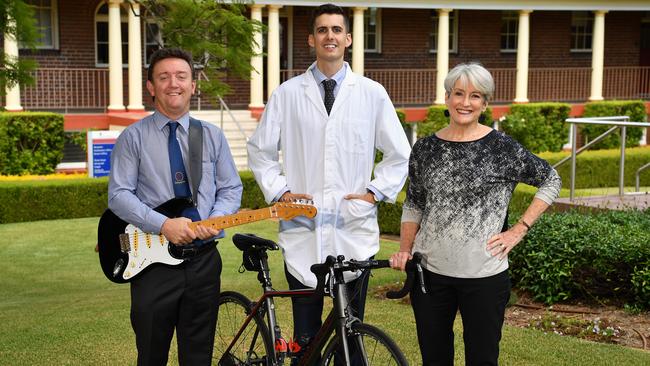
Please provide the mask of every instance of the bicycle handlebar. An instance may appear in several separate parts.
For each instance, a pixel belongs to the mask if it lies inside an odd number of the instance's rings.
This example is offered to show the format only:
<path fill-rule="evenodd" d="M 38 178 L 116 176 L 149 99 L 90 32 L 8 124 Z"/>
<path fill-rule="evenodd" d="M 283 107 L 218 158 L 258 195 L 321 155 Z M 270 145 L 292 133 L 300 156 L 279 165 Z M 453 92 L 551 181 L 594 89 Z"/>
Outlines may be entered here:
<path fill-rule="evenodd" d="M 317 286 L 315 291 L 315 295 L 319 295 L 323 293 L 326 281 L 326 275 L 330 273 L 329 292 L 331 295 L 334 284 L 332 280 L 336 272 L 343 272 L 391 267 L 388 260 L 375 260 L 373 259 L 362 261 L 353 260 L 345 261 L 343 256 L 334 257 L 330 255 L 326 259 L 324 263 L 314 264 L 309 268 L 317 276 Z M 409 292 L 417 275 L 422 292 L 426 293 L 421 265 L 422 255 L 418 252 L 413 254 L 412 259 L 407 262 L 405 269 L 407 274 L 407 278 L 402 289 L 398 291 L 389 291 L 385 296 L 390 299 L 396 299 L 406 296 Z"/>
<path fill-rule="evenodd" d="M 406 262 L 405 269 L 407 276 L 404 285 L 401 290 L 395 291 L 388 291 L 385 296 L 390 299 L 396 299 L 401 298 L 405 296 L 409 293 L 413 285 L 416 275 L 417 275 L 418 280 L 422 293 L 426 294 L 426 291 L 421 263 L 422 259 L 421 253 L 415 252 L 410 260 Z"/>

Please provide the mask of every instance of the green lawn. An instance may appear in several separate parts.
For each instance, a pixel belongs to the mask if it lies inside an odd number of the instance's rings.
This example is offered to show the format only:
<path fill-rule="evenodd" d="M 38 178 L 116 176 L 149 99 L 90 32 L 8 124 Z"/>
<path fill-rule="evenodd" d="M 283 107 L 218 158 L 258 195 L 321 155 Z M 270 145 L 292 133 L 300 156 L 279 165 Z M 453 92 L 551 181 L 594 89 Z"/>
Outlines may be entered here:
<path fill-rule="evenodd" d="M 129 286 L 113 284 L 104 278 L 98 264 L 97 255 L 93 250 L 96 240 L 97 217 L 71 220 L 47 221 L 0 225 L 0 257 L 2 261 L 0 270 L 0 365 L 133 365 L 136 355 L 129 319 Z M 650 353 L 618 346 L 600 344 L 524 329 L 505 327 L 502 344 L 501 363 L 506 365 L 650 365 Z M 413 365 L 420 363 L 411 307 L 392 301 L 375 299 L 370 297 L 367 306 L 367 321 L 388 331 L 402 348 Z M 223 289 L 239 290 L 252 298 L 260 292 L 253 273 L 238 273 L 241 254 L 227 238 L 218 245 L 225 261 L 222 279 Z M 262 222 L 238 228 L 238 232 L 253 232 L 265 237 L 276 238 L 276 223 Z M 371 287 L 396 281 L 402 278 L 400 273 L 386 269 L 377 271 L 371 281 Z M 271 262 L 275 288 L 285 287 L 280 253 L 272 253 Z M 290 316 L 288 300 L 278 300 L 281 325 L 287 338 L 291 333 Z M 396 243 L 383 242 L 379 258 L 384 258 L 398 247 Z M 457 327 L 457 364 L 463 364 L 461 329 Z M 177 364 L 173 350 L 169 364 Z"/>

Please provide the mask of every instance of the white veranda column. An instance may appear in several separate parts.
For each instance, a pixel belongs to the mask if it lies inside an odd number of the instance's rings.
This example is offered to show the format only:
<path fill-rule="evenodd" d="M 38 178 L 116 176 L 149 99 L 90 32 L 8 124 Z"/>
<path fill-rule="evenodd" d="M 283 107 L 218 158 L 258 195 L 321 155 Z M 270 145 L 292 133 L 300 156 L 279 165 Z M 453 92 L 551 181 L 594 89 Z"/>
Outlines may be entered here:
<path fill-rule="evenodd" d="M 140 111 L 145 110 L 142 101 L 142 59 L 140 11 L 139 5 L 136 1 L 131 4 L 131 11 L 128 12 L 128 63 L 129 95 L 129 101 L 128 110 L 133 111 Z"/>
<path fill-rule="evenodd" d="M 267 54 L 267 97 L 270 97 L 272 93 L 280 84 L 280 53 L 279 10 L 282 6 L 280 5 L 269 5 L 268 16 L 268 31 Z"/>
<path fill-rule="evenodd" d="M 109 34 L 109 102 L 108 111 L 124 111 L 123 98 L 122 54 L 121 27 L 120 6 L 121 0 L 108 0 Z"/>
<path fill-rule="evenodd" d="M 6 87 L 6 97 L 5 95 L 6 104 L 5 109 L 8 111 L 22 111 L 23 107 L 21 106 L 20 89 L 20 85 L 16 84 L 11 87 Z M 4 50 L 6 57 L 11 59 L 13 61 L 18 61 L 19 54 L 17 41 L 15 35 L 5 31 L 4 38 Z M 7 18 L 8 28 L 15 21 L 11 18 Z"/>
<path fill-rule="evenodd" d="M 516 80 L 516 89 L 514 103 L 527 103 L 528 101 L 527 95 L 528 85 L 529 48 L 530 31 L 529 22 L 529 14 L 533 11 L 527 10 L 519 10 L 518 31 L 517 61 Z"/>
<path fill-rule="evenodd" d="M 263 57 L 262 53 L 263 37 L 261 29 L 253 34 L 253 40 L 254 38 L 253 50 L 254 54 L 251 58 L 251 68 L 252 66 L 250 85 L 250 100 L 249 109 L 264 108 L 263 97 Z M 251 19 L 255 21 L 262 22 L 262 11 L 263 5 L 251 5 Z"/>
<path fill-rule="evenodd" d="M 437 48 L 437 53 L 436 57 L 437 61 L 436 88 L 436 95 L 435 104 L 445 104 L 445 95 L 444 80 L 447 75 L 449 66 L 449 14 L 453 9 L 438 9 L 438 25 Z"/>
<path fill-rule="evenodd" d="M 592 44 L 592 64 L 591 87 L 591 94 L 589 98 L 590 101 L 594 101 L 603 100 L 602 92 L 603 86 L 604 45 L 605 35 L 605 14 L 608 12 L 600 10 L 594 12 L 595 15 L 594 22 Z"/>
<path fill-rule="evenodd" d="M 363 75 L 364 71 L 364 45 L 365 41 L 364 28 L 364 11 L 368 8 L 362 7 L 356 7 L 352 10 L 354 11 L 353 20 L 353 29 L 352 33 L 353 37 L 352 44 L 352 70 L 358 74 Z"/>

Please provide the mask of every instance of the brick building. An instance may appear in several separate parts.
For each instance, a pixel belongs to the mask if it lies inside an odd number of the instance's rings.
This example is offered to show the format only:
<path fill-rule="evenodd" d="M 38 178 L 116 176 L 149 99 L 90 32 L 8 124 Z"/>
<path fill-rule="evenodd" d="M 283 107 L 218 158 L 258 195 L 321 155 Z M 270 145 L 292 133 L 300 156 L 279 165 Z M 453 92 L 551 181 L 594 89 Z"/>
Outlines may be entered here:
<path fill-rule="evenodd" d="M 350 10 L 353 45 L 347 57 L 354 70 L 381 82 L 387 89 L 397 107 L 420 107 L 443 101 L 442 80 L 449 68 L 460 62 L 479 61 L 492 71 L 497 84 L 494 104 L 535 101 L 562 101 L 574 103 L 604 99 L 650 99 L 650 2 L 646 0 L 626 1 L 516 1 L 512 0 L 492 1 L 461 0 L 457 1 L 350 1 L 335 2 Z M 144 87 L 146 60 L 162 38 L 156 25 L 148 23 L 137 5 L 121 0 L 28 0 L 35 8 L 44 41 L 37 51 L 21 50 L 11 35 L 5 35 L 3 45 L 6 53 L 37 59 L 36 85 L 11 89 L 1 104 L 8 110 L 55 110 L 67 113 L 66 128 L 87 127 L 74 114 L 90 112 L 120 117 L 127 112 L 141 112 L 152 105 Z M 257 36 L 264 49 L 264 56 L 254 57 L 251 62 L 259 72 L 251 75 L 251 80 L 228 78 L 234 93 L 224 97 L 230 108 L 249 109 L 257 113 L 263 108 L 268 95 L 280 82 L 306 69 L 313 60 L 307 43 L 308 21 L 313 6 L 322 1 L 261 1 L 250 6 L 250 17 L 263 21 L 268 31 Z M 84 121 L 95 121 L 93 127 L 104 127 L 106 122 L 84 117 Z M 195 97 L 194 106 L 199 109 L 202 101 Z"/>

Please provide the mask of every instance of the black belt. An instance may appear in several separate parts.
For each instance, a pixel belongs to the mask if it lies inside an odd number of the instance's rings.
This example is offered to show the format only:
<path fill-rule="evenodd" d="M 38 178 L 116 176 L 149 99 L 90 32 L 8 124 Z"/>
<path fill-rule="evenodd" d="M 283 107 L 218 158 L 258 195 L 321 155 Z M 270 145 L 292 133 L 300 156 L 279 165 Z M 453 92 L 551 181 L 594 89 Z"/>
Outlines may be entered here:
<path fill-rule="evenodd" d="M 218 242 L 217 240 L 213 240 L 213 241 L 200 245 L 191 244 L 187 245 L 170 245 L 170 251 L 173 256 L 180 259 L 188 259 L 200 256 L 215 248 Z"/>

